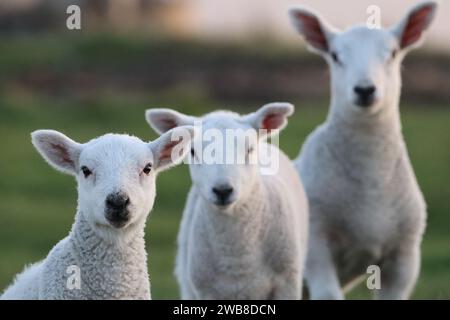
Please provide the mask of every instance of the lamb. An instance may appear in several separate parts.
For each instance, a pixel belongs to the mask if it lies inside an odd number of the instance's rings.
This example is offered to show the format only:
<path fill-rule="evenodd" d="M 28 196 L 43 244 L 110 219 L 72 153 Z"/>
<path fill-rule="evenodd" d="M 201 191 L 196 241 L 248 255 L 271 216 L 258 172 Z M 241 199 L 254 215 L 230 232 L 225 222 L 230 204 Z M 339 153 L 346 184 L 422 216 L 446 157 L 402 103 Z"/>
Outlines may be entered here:
<path fill-rule="evenodd" d="M 150 287 L 144 238 L 144 229 L 147 217 L 154 204 L 155 194 L 155 181 L 158 173 L 174 165 L 185 156 L 193 131 L 193 127 L 183 127 L 169 132 L 152 142 L 146 143 L 136 137 L 126 135 L 108 134 L 82 144 L 76 142 L 61 133 L 51 130 L 39 130 L 32 133 L 32 141 L 37 150 L 50 165 L 61 172 L 75 176 L 78 183 L 78 207 L 74 223 L 70 234 L 53 248 L 45 259 L 27 268 L 17 276 L 13 284 L 1 296 L 2 300 L 95 299 L 151 299 Z"/>
<path fill-rule="evenodd" d="M 408 299 L 414 287 L 420 270 L 420 246 L 426 223 L 426 205 L 412 168 L 401 130 L 399 103 L 401 83 L 400 66 L 406 53 L 418 46 L 435 15 L 437 4 L 432 0 L 414 6 L 397 25 L 389 29 L 370 29 L 364 26 L 357 26 L 343 32 L 339 31 L 314 12 L 305 8 L 291 8 L 290 16 L 296 29 L 305 39 L 310 49 L 324 57 L 330 66 L 332 95 L 328 119 L 308 137 L 295 163 L 304 184 L 310 203 L 310 225 L 309 252 L 304 272 L 311 299 L 341 299 L 357 278 L 365 275 L 369 265 L 378 265 L 381 272 L 381 288 L 374 290 L 374 297 L 382 299 Z"/>
<path fill-rule="evenodd" d="M 169 109 L 151 109 L 146 112 L 147 121 L 156 132 L 163 133 L 177 126 L 197 124 L 202 124 L 203 135 L 197 134 L 189 160 L 192 185 L 183 214 L 178 240 L 178 251 L 175 271 L 181 290 L 182 299 L 300 299 L 304 260 L 306 252 L 308 213 L 306 195 L 293 165 L 286 155 L 275 146 L 264 142 L 266 138 L 287 126 L 287 117 L 293 113 L 293 106 L 286 103 L 272 103 L 264 106 L 256 112 L 244 116 L 228 111 L 216 111 L 199 118 L 185 115 Z M 208 159 L 208 152 L 215 155 L 223 153 L 222 162 Z M 235 154 L 243 156 L 244 162 L 223 160 L 235 158 Z M 207 141 L 221 141 L 215 151 L 208 150 L 214 144 Z M 273 166 L 278 161 L 280 167 Z"/>

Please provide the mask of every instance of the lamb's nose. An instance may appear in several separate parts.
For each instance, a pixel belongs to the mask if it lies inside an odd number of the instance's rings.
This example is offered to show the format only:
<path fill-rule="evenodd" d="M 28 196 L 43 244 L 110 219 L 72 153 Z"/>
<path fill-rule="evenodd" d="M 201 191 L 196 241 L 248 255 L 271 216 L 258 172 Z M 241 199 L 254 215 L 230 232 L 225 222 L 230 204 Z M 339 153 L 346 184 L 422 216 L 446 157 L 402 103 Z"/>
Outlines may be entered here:
<path fill-rule="evenodd" d="M 231 186 L 227 185 L 221 185 L 223 186 L 214 187 L 212 190 L 215 195 L 216 195 L 217 199 L 217 200 L 216 204 L 221 205 L 226 205 L 230 203 L 230 197 L 232 194 L 234 190 Z"/>
<path fill-rule="evenodd" d="M 114 193 L 109 195 L 108 195 L 105 201 L 105 215 L 107 219 L 114 227 L 119 228 L 123 227 L 127 223 L 130 218 L 130 211 L 127 209 L 130 204 L 130 199 L 126 194 L 122 193 Z"/>
<path fill-rule="evenodd" d="M 113 193 L 115 194 L 110 194 L 106 199 L 106 206 L 111 209 L 116 210 L 124 210 L 130 204 L 130 200 L 128 196 L 126 194 L 122 193 Z"/>
<path fill-rule="evenodd" d="M 357 96 L 356 104 L 360 106 L 365 107 L 369 106 L 374 102 L 374 98 L 376 90 L 376 86 L 354 86 L 354 91 Z"/>

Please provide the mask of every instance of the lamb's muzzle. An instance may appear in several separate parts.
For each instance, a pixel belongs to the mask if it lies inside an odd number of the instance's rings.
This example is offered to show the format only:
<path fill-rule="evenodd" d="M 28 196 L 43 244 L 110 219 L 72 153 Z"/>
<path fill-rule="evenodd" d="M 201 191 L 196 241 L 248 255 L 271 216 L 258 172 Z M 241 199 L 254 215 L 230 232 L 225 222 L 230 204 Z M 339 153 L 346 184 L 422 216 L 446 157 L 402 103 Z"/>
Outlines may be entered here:
<path fill-rule="evenodd" d="M 122 192 L 118 192 L 116 193 L 112 193 L 108 195 L 105 201 L 105 215 L 108 221 L 116 228 L 120 228 L 126 225 L 129 220 L 130 216 L 130 212 L 128 208 L 130 204 L 130 198 L 126 193 Z"/>
<path fill-rule="evenodd" d="M 214 187 L 212 188 L 212 192 L 216 195 L 216 199 L 215 204 L 219 206 L 226 206 L 231 204 L 234 200 L 232 197 L 234 189 L 229 185 L 219 185 L 221 186 Z"/>

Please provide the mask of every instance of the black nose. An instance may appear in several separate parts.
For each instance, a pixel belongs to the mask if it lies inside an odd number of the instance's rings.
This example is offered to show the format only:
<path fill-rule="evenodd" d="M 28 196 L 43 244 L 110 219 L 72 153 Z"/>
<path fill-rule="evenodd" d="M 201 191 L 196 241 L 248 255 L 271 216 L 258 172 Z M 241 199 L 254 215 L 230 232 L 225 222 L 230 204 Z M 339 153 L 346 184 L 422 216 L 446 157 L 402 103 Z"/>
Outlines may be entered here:
<path fill-rule="evenodd" d="M 216 204 L 221 205 L 226 205 L 230 203 L 230 197 L 234 190 L 231 186 L 227 185 L 224 186 L 216 187 L 215 186 L 212 190 L 215 195 L 216 195 L 217 199 L 217 200 Z"/>
<path fill-rule="evenodd" d="M 128 220 L 129 214 L 128 207 L 130 203 L 130 199 L 126 194 L 122 193 L 114 193 L 109 195 L 108 195 L 105 202 L 106 206 L 106 215 L 107 219 L 113 223 L 120 225 L 120 224 L 124 223 Z"/>
<path fill-rule="evenodd" d="M 365 107 L 369 106 L 374 102 L 374 98 L 376 89 L 375 86 L 365 86 L 367 87 L 360 86 L 356 86 L 355 88 L 354 86 L 354 91 L 357 96 L 356 104 L 360 106 Z"/>
<path fill-rule="evenodd" d="M 113 193 L 115 194 L 110 194 L 106 199 L 106 203 L 107 207 L 116 210 L 122 210 L 124 209 L 129 205 L 130 201 L 129 197 L 126 194 L 122 193 Z"/>

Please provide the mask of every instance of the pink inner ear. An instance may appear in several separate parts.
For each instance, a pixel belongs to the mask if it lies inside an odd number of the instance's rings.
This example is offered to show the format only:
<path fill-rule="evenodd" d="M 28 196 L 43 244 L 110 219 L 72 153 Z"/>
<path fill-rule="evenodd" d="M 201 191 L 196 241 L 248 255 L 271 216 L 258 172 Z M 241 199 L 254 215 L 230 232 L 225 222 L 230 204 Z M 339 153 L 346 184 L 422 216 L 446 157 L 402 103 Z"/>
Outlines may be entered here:
<path fill-rule="evenodd" d="M 268 130 L 269 131 L 275 129 L 277 129 L 281 127 L 284 121 L 284 117 L 278 114 L 268 114 L 264 119 L 262 122 L 262 129 Z"/>
<path fill-rule="evenodd" d="M 409 17 L 408 22 L 404 30 L 401 40 L 401 48 L 404 48 L 414 43 L 419 40 L 423 32 L 428 25 L 429 19 L 433 9 L 433 8 L 429 6 L 420 9 L 412 13 Z"/>
<path fill-rule="evenodd" d="M 163 118 L 158 121 L 160 121 L 162 125 L 165 129 L 167 131 L 176 127 L 177 127 L 177 125 L 176 121 L 172 119 Z"/>
<path fill-rule="evenodd" d="M 318 19 L 314 17 L 304 13 L 298 12 L 300 13 L 296 13 L 296 18 L 301 21 L 302 24 L 303 34 L 308 43 L 309 43 L 316 48 L 324 51 L 328 51 L 328 42 Z"/>
<path fill-rule="evenodd" d="M 164 147 L 161 151 L 159 157 L 160 160 L 165 160 L 170 159 L 172 155 L 172 151 L 175 146 L 179 144 L 179 143 L 183 140 L 181 139 L 177 141 L 172 141 L 166 145 Z"/>
<path fill-rule="evenodd" d="M 50 143 L 52 148 L 58 155 L 61 158 L 62 162 L 68 163 L 68 164 L 72 165 L 74 164 L 71 158 L 70 157 L 69 153 L 65 147 L 61 145 L 53 143 Z"/>

